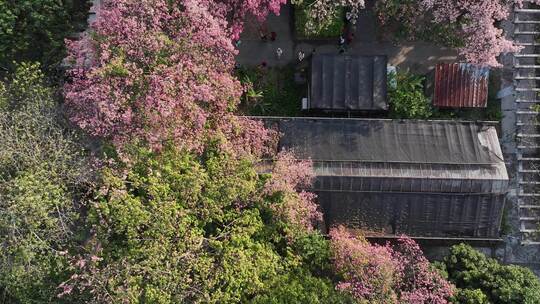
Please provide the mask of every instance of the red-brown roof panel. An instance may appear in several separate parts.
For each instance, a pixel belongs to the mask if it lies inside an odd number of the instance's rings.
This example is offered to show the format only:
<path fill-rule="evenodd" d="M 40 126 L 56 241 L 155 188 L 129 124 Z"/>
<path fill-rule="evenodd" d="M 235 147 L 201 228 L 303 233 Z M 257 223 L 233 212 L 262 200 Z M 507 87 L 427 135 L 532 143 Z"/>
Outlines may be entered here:
<path fill-rule="evenodd" d="M 435 69 L 435 89 L 433 102 L 434 106 L 440 107 L 457 108 L 478 108 L 487 106 L 488 90 L 489 68 L 485 66 L 463 63 L 443 63 L 437 65 Z"/>

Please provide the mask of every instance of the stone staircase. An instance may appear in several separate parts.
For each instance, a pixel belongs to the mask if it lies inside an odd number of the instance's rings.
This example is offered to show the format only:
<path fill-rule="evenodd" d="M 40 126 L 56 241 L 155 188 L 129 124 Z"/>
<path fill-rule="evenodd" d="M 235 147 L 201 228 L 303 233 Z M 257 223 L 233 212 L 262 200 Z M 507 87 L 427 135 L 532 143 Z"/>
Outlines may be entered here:
<path fill-rule="evenodd" d="M 523 7 L 514 9 L 514 40 L 524 48 L 520 52 L 515 54 L 513 59 L 514 71 L 513 78 L 516 100 L 516 143 L 517 169 L 516 176 L 518 184 L 517 194 L 519 209 L 520 232 L 522 245 L 540 245 L 540 96 L 540 7 L 526 1 Z"/>

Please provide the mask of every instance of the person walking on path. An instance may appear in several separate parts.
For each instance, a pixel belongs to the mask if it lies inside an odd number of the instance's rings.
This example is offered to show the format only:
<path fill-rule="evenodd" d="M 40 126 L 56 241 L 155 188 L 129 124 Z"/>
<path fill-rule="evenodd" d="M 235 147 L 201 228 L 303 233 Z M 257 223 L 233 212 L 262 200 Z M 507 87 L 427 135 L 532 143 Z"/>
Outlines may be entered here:
<path fill-rule="evenodd" d="M 271 41 L 275 41 L 277 37 L 277 35 L 275 31 L 272 31 L 270 35 L 270 39 Z"/>
<path fill-rule="evenodd" d="M 310 55 L 310 59 L 312 59 L 316 54 L 316 48 L 313 48 Z"/>
<path fill-rule="evenodd" d="M 345 43 L 346 41 L 344 37 L 342 36 L 344 35 L 340 35 L 339 40 L 338 46 L 339 52 L 340 54 L 345 52 Z"/>
<path fill-rule="evenodd" d="M 347 45 L 349 45 L 353 42 L 354 38 L 354 33 L 352 31 L 348 31 L 346 41 Z"/>
<path fill-rule="evenodd" d="M 277 59 L 279 60 L 281 57 L 283 53 L 283 50 L 281 48 L 277 48 L 276 51 Z"/>
<path fill-rule="evenodd" d="M 305 57 L 305 53 L 303 51 L 299 51 L 298 54 L 298 58 L 299 62 L 302 62 Z"/>
<path fill-rule="evenodd" d="M 261 25 L 259 28 L 259 35 L 261 40 L 266 42 L 268 38 L 268 30 L 266 26 L 267 25 Z"/>

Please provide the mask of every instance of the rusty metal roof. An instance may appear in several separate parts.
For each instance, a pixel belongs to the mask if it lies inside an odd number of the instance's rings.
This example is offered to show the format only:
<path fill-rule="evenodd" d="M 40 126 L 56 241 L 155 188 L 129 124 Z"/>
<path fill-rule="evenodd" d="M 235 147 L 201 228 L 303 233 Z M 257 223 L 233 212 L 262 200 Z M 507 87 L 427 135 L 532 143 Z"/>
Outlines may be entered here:
<path fill-rule="evenodd" d="M 435 90 L 434 94 L 433 105 L 438 107 L 461 108 L 478 108 L 487 106 L 489 69 L 488 67 L 464 63 L 445 63 L 436 65 L 435 76 Z"/>

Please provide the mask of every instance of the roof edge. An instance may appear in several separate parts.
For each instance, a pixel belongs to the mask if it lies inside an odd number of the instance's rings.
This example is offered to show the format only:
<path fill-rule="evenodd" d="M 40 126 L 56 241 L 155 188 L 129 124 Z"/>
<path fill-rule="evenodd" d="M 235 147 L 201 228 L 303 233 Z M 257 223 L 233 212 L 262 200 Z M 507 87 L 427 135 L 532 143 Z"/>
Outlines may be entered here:
<path fill-rule="evenodd" d="M 462 120 L 436 120 L 432 119 L 428 120 L 416 119 L 400 119 L 378 118 L 344 118 L 322 117 L 313 117 L 309 116 L 303 117 L 297 117 L 275 116 L 240 116 L 253 119 L 273 119 L 286 120 L 284 119 L 293 120 L 337 120 L 352 121 L 350 120 L 359 121 L 382 121 L 386 122 L 391 121 L 416 122 L 432 123 L 449 122 L 463 124 L 480 124 L 485 125 L 496 126 L 501 123 L 497 121 L 484 121 Z"/>

